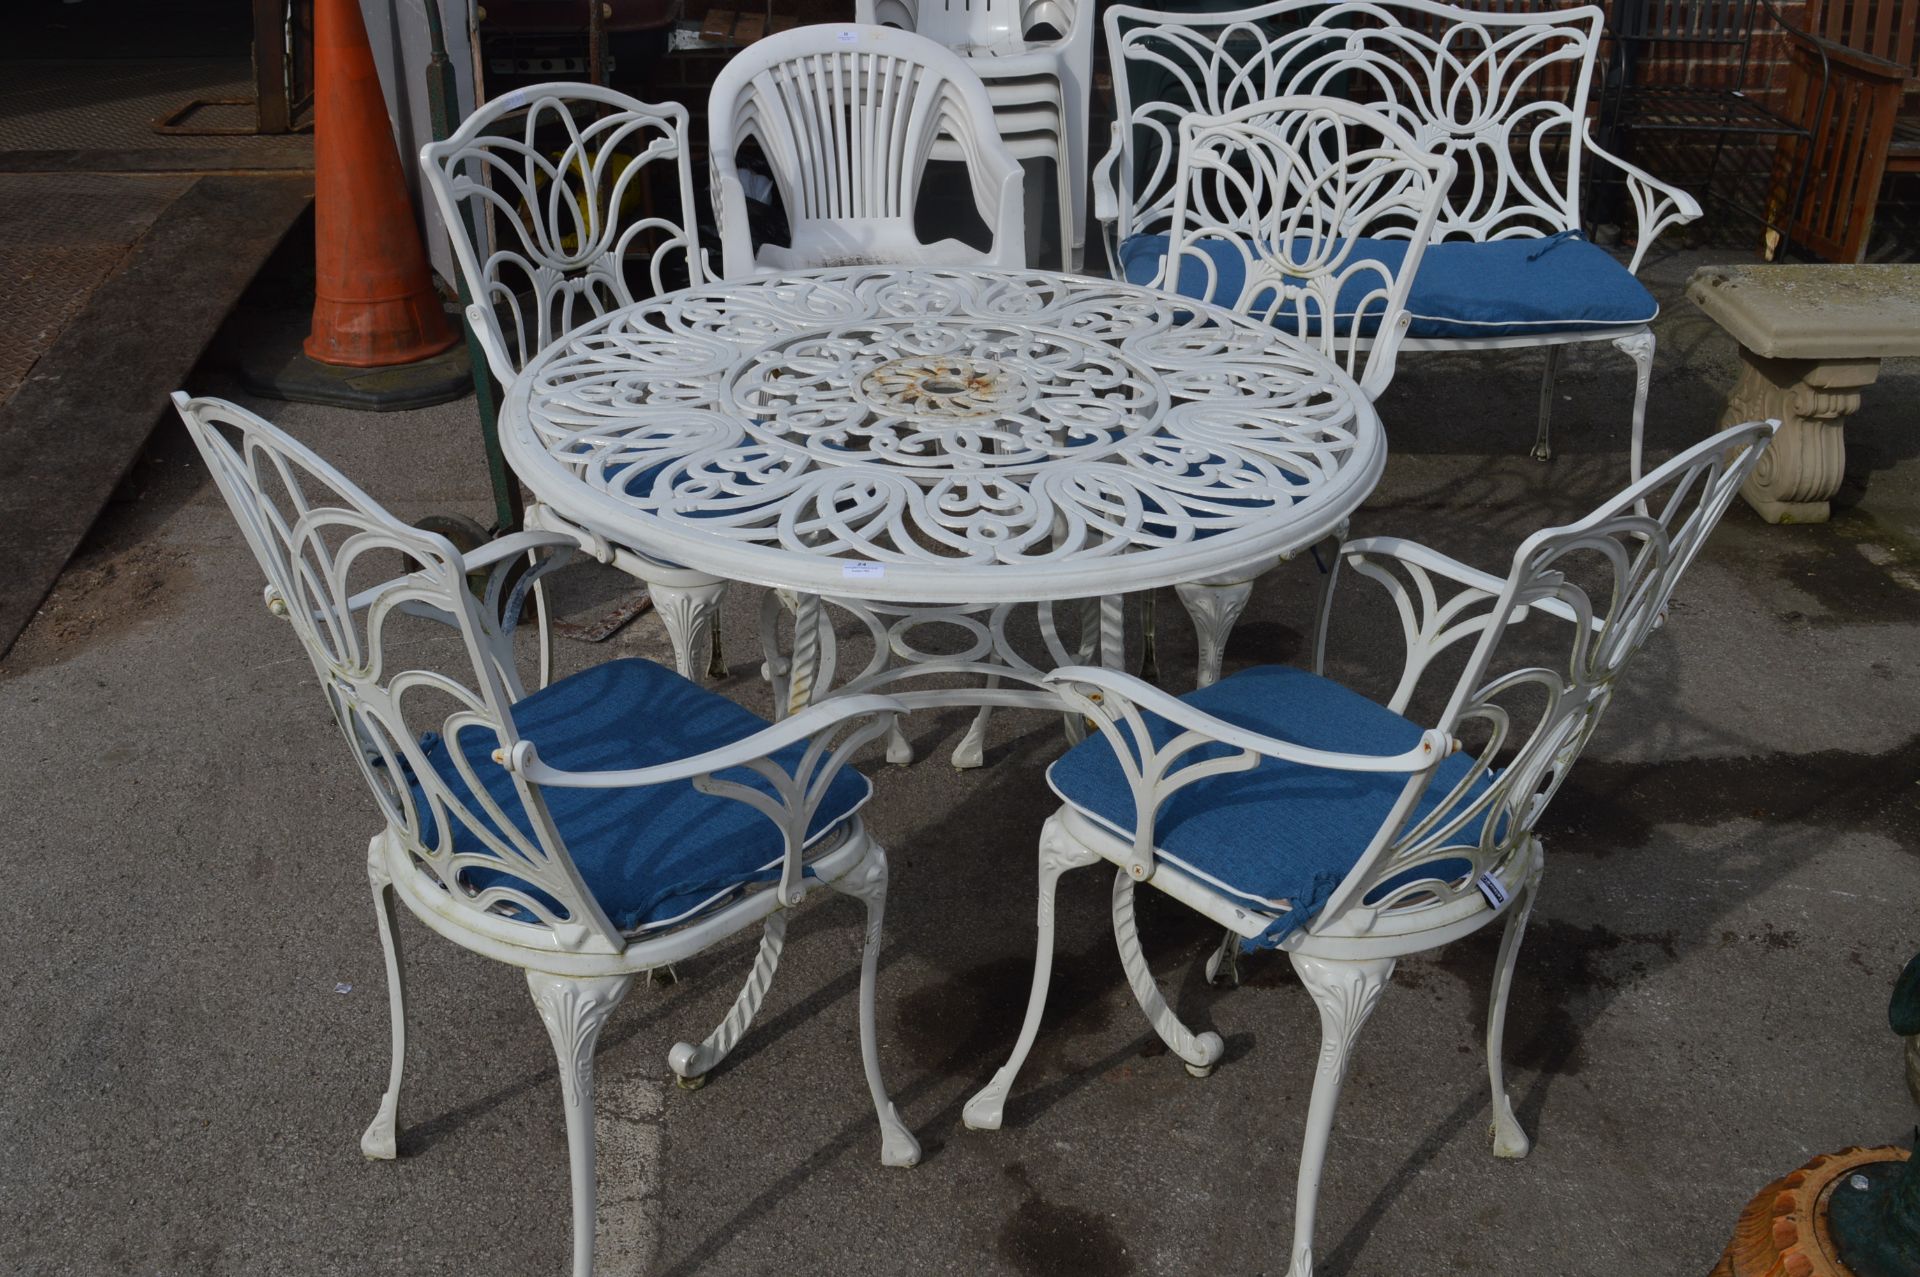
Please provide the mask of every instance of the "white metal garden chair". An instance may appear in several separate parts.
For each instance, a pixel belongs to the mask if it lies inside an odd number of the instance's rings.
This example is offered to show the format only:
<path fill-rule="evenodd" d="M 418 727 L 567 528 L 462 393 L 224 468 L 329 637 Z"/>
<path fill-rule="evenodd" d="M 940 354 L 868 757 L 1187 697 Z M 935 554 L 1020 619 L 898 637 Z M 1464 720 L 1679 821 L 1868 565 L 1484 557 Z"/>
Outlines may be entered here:
<path fill-rule="evenodd" d="M 1295 95 L 1252 102 L 1223 115 L 1189 114 L 1178 121 L 1178 150 L 1157 269 L 1141 281 L 1253 315 L 1299 336 L 1341 365 L 1375 399 L 1391 380 L 1397 351 L 1409 325 L 1408 294 L 1455 172 L 1454 160 L 1430 153 L 1390 119 L 1344 99 Z M 1253 589 L 1250 579 L 1175 587 L 1197 630 L 1199 686 L 1218 678 L 1226 637 Z M 1155 611 L 1151 594 L 1145 599 L 1147 644 L 1151 653 Z"/>
<path fill-rule="evenodd" d="M 967 58 L 986 85 L 1002 138 L 1017 159 L 1045 159 L 1054 165 L 1064 269 L 1078 272 L 1083 267 L 1088 171 L 1088 132 L 1095 6 L 1075 0 L 855 0 L 856 21 L 897 27 L 927 36 Z"/>
<path fill-rule="evenodd" d="M 229 403 L 175 395 L 176 405 L 267 578 L 266 604 L 299 638 L 385 823 L 369 844 L 367 864 L 386 961 L 394 1050 L 387 1090 L 361 1144 L 368 1158 L 393 1158 L 405 1046 L 405 1005 L 395 897 L 435 932 L 472 951 L 521 968 L 557 1055 L 571 1155 L 574 1277 L 591 1277 L 596 1212 L 592 1053 L 600 1030 L 638 974 L 682 959 L 764 920 L 761 961 L 724 1023 L 702 1044 L 674 1046 L 668 1061 L 681 1078 L 704 1076 L 741 1037 L 758 1002 L 768 946 L 777 954 L 787 910 L 822 885 L 862 900 L 867 912 L 858 1017 L 866 1079 L 879 1115 L 883 1162 L 911 1166 L 920 1152 L 883 1090 L 876 1052 L 874 984 L 887 882 L 887 859 L 858 816 L 871 786 L 846 764 L 852 752 L 884 731 L 900 707 L 878 695 L 836 699 L 772 726 L 724 698 L 644 659 L 611 661 L 526 692 L 515 646 L 516 623 L 528 586 L 580 546 L 557 532 L 516 532 L 464 556 L 442 537 L 402 524 L 316 455 L 267 422 Z"/>
<path fill-rule="evenodd" d="M 695 216 L 685 108 L 677 103 L 648 104 L 602 87 L 552 82 L 515 90 L 481 106 L 448 139 L 422 147 L 420 162 L 474 303 L 468 311 L 496 380 L 507 386 L 534 353 L 597 316 L 670 288 L 706 282 L 711 276 Z M 647 573 L 652 599 L 672 642 L 679 671 L 692 679 L 706 662 L 710 673 L 724 673 L 714 624 L 726 583 L 662 563 Z M 657 207 L 663 190 L 672 194 L 672 206 Z"/>
<path fill-rule="evenodd" d="M 1179 179 L 1176 150 L 1180 121 L 1194 112 L 1221 114 L 1263 99 L 1303 94 L 1348 98 L 1392 119 L 1427 150 L 1453 158 L 1458 166 L 1409 297 L 1412 322 L 1402 344 L 1404 350 L 1471 350 L 1539 346 L 1548 354 L 1534 455 L 1548 457 L 1553 373 L 1565 345 L 1606 340 L 1634 360 L 1636 375 L 1629 471 L 1638 478 L 1657 303 L 1633 276 L 1662 231 L 1700 216 L 1695 198 L 1602 151 L 1589 137 L 1588 102 L 1605 14 L 1597 6 L 1504 13 L 1419 0 L 1272 0 L 1232 12 L 1175 13 L 1118 4 L 1104 14 L 1117 111 L 1111 148 L 1094 172 L 1096 215 L 1106 226 L 1116 271 L 1137 282 L 1156 276 Z M 1638 219 L 1631 261 L 1624 267 L 1605 251 L 1580 239 L 1582 172 L 1592 159 L 1621 169 Z"/>
<path fill-rule="evenodd" d="M 734 55 L 717 77 L 708 100 L 713 187 L 726 278 L 829 265 L 869 262 L 908 265 L 1026 265 L 1020 166 L 1000 140 L 986 90 L 965 59 L 923 36 L 871 24 L 805 26 L 764 38 Z M 923 244 L 914 228 L 915 206 L 925 167 L 943 137 L 966 159 L 976 208 L 992 239 L 985 251 L 952 239 Z M 790 228 L 791 243 L 753 245 L 738 162 L 741 147 L 755 142 L 771 168 Z"/>
<path fill-rule="evenodd" d="M 1113 861 L 1115 938 L 1132 989 L 1158 1034 L 1196 1076 L 1209 1073 L 1224 1051 L 1218 1033 L 1191 1033 L 1166 1004 L 1141 953 L 1134 917 L 1134 885 L 1147 882 L 1229 930 L 1229 938 L 1285 951 L 1320 1010 L 1322 1035 L 1299 1169 L 1290 1277 L 1310 1277 L 1319 1179 L 1350 1051 L 1400 957 L 1432 949 L 1505 919 L 1486 1030 L 1496 1156 L 1521 1158 L 1530 1148 L 1505 1092 L 1500 1056 L 1509 984 L 1544 862 L 1536 823 L 1596 727 L 1626 663 L 1664 619 L 1672 592 L 1778 427 L 1774 422 L 1738 426 L 1691 447 L 1575 524 L 1541 531 L 1523 541 L 1504 580 L 1411 542 L 1382 536 L 1346 543 L 1339 562 L 1384 587 L 1404 629 L 1405 665 L 1391 694 L 1377 702 L 1321 676 L 1338 572 L 1329 575 L 1316 633 L 1313 673 L 1280 665 L 1250 669 L 1178 700 L 1125 673 L 1091 666 L 1055 672 L 1052 684 L 1100 730 L 1053 765 L 1048 780 L 1065 804 L 1047 821 L 1039 849 L 1039 935 L 1034 986 L 1012 1058 L 962 1110 L 968 1127 L 997 1129 L 1012 1082 L 1036 1037 L 1049 986 L 1056 882 L 1065 869 Z M 1544 665 L 1519 665 L 1513 651 L 1537 615 L 1558 632 L 1562 656 Z M 1415 697 L 1441 706 L 1424 729 L 1408 714 Z"/>

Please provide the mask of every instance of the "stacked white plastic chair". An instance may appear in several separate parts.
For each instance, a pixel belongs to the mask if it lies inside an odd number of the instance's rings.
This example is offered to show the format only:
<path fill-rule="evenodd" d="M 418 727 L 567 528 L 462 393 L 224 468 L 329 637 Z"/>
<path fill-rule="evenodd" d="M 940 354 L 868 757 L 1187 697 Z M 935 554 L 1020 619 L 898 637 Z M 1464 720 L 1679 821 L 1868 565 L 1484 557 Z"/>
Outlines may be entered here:
<path fill-rule="evenodd" d="M 925 35 L 965 56 L 985 82 L 1002 138 L 1018 160 L 1047 160 L 1054 168 L 1062 268 L 1077 272 L 1083 268 L 1088 171 L 1088 139 L 1094 22 L 1093 4 L 1077 0 L 856 0 L 856 20 L 892 26 Z M 1028 188 L 1028 203 L 1038 208 L 1038 187 Z M 935 159 L 955 158 L 937 149 Z"/>
<path fill-rule="evenodd" d="M 1114 935 L 1130 985 L 1156 1032 L 1194 1075 L 1205 1076 L 1223 1056 L 1221 1036 L 1189 1031 L 1165 1001 L 1141 952 L 1133 901 L 1135 884 L 1148 883 L 1229 930 L 1229 939 L 1285 951 L 1319 1010 L 1322 1028 L 1298 1176 L 1289 1277 L 1311 1277 L 1318 1184 L 1353 1043 L 1401 957 L 1434 949 L 1502 919 L 1506 925 L 1492 984 L 1486 1041 L 1496 1156 L 1522 1158 L 1531 1147 L 1505 1092 L 1501 1056 L 1508 989 L 1544 863 L 1537 822 L 1602 718 L 1624 666 L 1665 619 L 1671 593 L 1764 451 L 1778 422 L 1739 426 L 1693 446 L 1576 523 L 1535 533 L 1522 543 L 1505 578 L 1473 569 L 1410 541 L 1378 536 L 1345 544 L 1338 563 L 1383 587 L 1403 627 L 1405 663 L 1390 693 L 1376 701 L 1321 676 L 1339 572 L 1329 575 L 1315 642 L 1313 673 L 1280 665 L 1251 669 L 1178 699 L 1122 672 L 1091 667 L 1058 670 L 1049 681 L 1100 730 L 1048 770 L 1063 807 L 1047 821 L 1039 849 L 1039 942 L 1029 1009 L 1011 1058 L 962 1111 L 970 1128 L 998 1129 L 1013 1080 L 1036 1038 L 1048 989 L 1057 880 L 1066 869 L 1112 861 Z M 1516 659 L 1537 638 L 1555 655 L 1537 665 Z M 1416 701 L 1432 716 L 1408 718 Z"/>
<path fill-rule="evenodd" d="M 394 1158 L 406 1023 L 396 899 L 432 930 L 471 951 L 521 968 L 556 1053 L 571 1157 L 574 1277 L 591 1277 L 596 1199 L 592 1061 L 599 1032 L 638 974 L 684 959 L 760 922 L 776 946 L 789 910 L 821 885 L 860 899 L 867 909 L 858 1012 L 866 1079 L 879 1114 L 883 1161 L 911 1166 L 920 1152 L 885 1094 L 877 1065 L 874 992 L 888 865 L 857 814 L 871 790 L 847 759 L 883 731 L 900 707 L 882 696 L 844 697 L 772 726 L 731 702 L 643 659 L 608 662 L 527 692 L 514 636 L 528 587 L 580 546 L 560 532 L 516 532 L 464 556 L 441 536 L 404 525 L 304 446 L 240 407 L 176 394 L 175 403 L 267 579 L 266 609 L 288 625 L 310 659 L 332 713 L 385 821 L 366 852 L 390 993 L 393 1055 L 386 1093 L 360 1144 L 368 1158 Z M 673 1047 L 668 1063 L 683 1078 L 704 1076 L 743 1034 L 764 985 L 758 965 L 731 1012 L 706 1042 Z M 501 1151 L 503 1166 L 525 1161 L 518 1147 Z"/>
<path fill-rule="evenodd" d="M 964 59 L 930 40 L 900 30 L 869 25 L 805 26 L 764 38 L 735 54 L 716 79 L 708 101 L 714 197 L 722 247 L 724 278 L 842 264 L 1025 266 L 1020 166 L 1000 140 L 986 90 Z M 976 209 L 992 240 L 984 251 L 952 238 L 925 244 L 915 231 L 915 207 L 926 166 L 943 139 L 967 165 Z M 747 143 L 755 143 L 771 170 L 789 224 L 790 244 L 754 246 L 738 156 Z"/>
<path fill-rule="evenodd" d="M 419 162 L 448 232 L 473 303 L 468 312 L 496 378 L 507 386 L 532 355 L 589 320 L 652 294 L 710 279 L 709 262 L 698 233 L 687 138 L 687 111 L 679 104 L 646 104 L 611 90 L 572 82 L 521 88 L 481 106 L 449 139 L 423 147 Z M 671 639 L 680 673 L 692 679 L 702 667 L 723 674 L 714 622 L 726 583 L 682 568 L 650 564 L 646 575 L 656 609 Z M 653 207 L 662 189 L 672 194 L 678 207 L 661 212 Z"/>

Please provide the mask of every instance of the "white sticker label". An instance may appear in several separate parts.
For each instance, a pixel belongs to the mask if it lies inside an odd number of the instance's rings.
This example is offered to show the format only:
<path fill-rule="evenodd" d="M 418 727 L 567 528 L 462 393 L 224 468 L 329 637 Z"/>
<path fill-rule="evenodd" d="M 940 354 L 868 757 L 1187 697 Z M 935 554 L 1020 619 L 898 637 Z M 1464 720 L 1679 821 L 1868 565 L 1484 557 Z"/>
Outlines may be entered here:
<path fill-rule="evenodd" d="M 857 561 L 844 564 L 842 571 L 843 579 L 884 579 L 884 564 L 868 561 Z"/>
<path fill-rule="evenodd" d="M 838 33 L 837 39 L 840 43 L 847 44 L 857 43 L 859 39 L 859 32 L 851 30 L 843 30 Z"/>
<path fill-rule="evenodd" d="M 1490 870 L 1482 873 L 1476 881 L 1476 886 L 1491 908 L 1497 910 L 1503 907 L 1510 899 L 1508 892 Z"/>

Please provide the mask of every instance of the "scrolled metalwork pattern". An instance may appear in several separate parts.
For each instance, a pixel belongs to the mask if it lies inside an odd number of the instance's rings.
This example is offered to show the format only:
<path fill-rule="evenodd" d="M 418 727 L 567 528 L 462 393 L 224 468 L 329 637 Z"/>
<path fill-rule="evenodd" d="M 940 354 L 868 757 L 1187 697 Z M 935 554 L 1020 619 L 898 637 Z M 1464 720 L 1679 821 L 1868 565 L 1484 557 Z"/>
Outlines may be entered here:
<path fill-rule="evenodd" d="M 1291 551 L 1321 534 L 1370 492 L 1385 457 L 1379 427 L 1365 396 L 1329 362 L 1269 327 L 1225 311 L 1110 281 L 1018 270 L 846 267 L 688 290 L 624 308 L 547 350 L 516 384 L 505 419 L 509 456 L 543 501 L 640 549 L 728 578 L 900 601 L 1065 597 L 1189 580 Z M 1087 560 L 1114 560 L 1097 586 L 1072 573 Z M 962 590 L 951 569 L 969 568 Z"/>

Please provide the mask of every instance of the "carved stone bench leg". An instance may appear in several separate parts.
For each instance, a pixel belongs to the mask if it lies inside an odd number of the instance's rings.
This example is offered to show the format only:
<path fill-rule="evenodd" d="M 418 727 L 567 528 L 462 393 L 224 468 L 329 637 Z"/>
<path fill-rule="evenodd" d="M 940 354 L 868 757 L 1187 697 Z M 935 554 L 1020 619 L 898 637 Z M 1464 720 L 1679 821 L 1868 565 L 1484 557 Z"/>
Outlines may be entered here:
<path fill-rule="evenodd" d="M 1746 500 L 1770 523 L 1814 523 L 1828 520 L 1831 498 L 1839 489 L 1844 471 L 1843 421 L 1860 406 L 1861 391 L 1877 379 L 1880 359 L 1831 360 L 1776 359 L 1759 356 L 1742 347 L 1742 369 L 1722 419 L 1722 427 L 1765 418 L 1779 418 L 1783 426 L 1741 491 Z"/>

